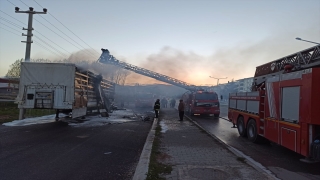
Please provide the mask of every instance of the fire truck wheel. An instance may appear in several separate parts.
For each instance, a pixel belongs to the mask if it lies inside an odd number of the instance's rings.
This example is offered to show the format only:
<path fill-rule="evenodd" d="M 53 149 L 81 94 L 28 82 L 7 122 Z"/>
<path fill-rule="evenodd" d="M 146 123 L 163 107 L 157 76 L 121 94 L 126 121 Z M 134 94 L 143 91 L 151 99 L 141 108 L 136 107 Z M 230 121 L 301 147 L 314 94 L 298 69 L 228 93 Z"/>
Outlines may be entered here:
<path fill-rule="evenodd" d="M 214 117 L 219 117 L 221 115 L 219 114 L 214 114 Z"/>
<path fill-rule="evenodd" d="M 250 119 L 247 126 L 247 133 L 248 139 L 252 142 L 256 143 L 260 142 L 260 136 L 258 135 L 257 128 L 255 120 L 251 119 Z"/>
<path fill-rule="evenodd" d="M 243 116 L 239 116 L 237 120 L 237 128 L 240 136 L 245 137 L 247 136 L 247 132 L 245 128 L 244 121 L 244 120 Z"/>

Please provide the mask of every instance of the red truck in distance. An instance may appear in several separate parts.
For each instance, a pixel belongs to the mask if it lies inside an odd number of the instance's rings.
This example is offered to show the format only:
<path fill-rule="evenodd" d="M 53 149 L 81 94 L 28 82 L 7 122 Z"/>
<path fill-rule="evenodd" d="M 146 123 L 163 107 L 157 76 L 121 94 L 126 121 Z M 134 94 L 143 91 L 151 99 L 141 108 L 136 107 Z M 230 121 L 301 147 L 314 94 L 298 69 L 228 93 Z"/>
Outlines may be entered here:
<path fill-rule="evenodd" d="M 217 93 L 213 92 L 205 91 L 199 90 L 201 91 L 188 92 L 184 94 L 183 94 L 182 98 L 186 106 L 185 107 L 185 112 L 189 113 L 191 115 L 207 115 L 217 117 L 219 117 L 220 113 L 220 106 L 218 97 Z"/>

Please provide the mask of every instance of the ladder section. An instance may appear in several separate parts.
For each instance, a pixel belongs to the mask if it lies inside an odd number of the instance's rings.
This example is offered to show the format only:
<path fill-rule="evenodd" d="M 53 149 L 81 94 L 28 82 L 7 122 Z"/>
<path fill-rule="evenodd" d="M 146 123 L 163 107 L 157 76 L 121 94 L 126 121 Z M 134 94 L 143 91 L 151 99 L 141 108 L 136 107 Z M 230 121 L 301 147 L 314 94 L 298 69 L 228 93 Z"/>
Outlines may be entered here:
<path fill-rule="evenodd" d="M 106 64 L 111 64 L 134 72 L 151 78 L 170 84 L 175 85 L 182 88 L 192 91 L 195 91 L 199 89 L 197 86 L 187 83 L 171 77 L 154 72 L 125 62 L 121 61 L 120 61 L 114 57 L 110 54 L 109 50 L 105 49 L 101 49 L 102 51 L 102 53 L 99 59 L 98 58 L 98 62 Z"/>
<path fill-rule="evenodd" d="M 265 90 L 263 89 L 262 88 L 259 92 L 259 119 L 260 123 L 259 121 L 258 133 L 260 136 L 264 136 L 264 130 L 265 118 L 264 120 L 265 116 Z"/>
<path fill-rule="evenodd" d="M 320 45 L 318 45 L 301 51 L 290 55 L 270 62 L 257 67 L 255 73 L 254 77 L 254 81 L 255 85 L 258 85 L 264 82 L 266 78 L 283 72 L 285 68 L 286 65 L 290 65 L 294 68 L 291 70 L 299 70 L 313 67 L 320 66 Z"/>

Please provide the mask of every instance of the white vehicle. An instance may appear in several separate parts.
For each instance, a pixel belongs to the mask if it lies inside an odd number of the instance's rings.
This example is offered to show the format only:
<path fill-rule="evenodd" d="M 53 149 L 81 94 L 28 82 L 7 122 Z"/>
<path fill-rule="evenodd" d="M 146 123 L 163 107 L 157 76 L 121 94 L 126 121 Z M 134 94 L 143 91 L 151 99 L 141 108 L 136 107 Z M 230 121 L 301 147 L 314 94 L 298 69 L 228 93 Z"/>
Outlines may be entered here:
<path fill-rule="evenodd" d="M 58 113 L 61 112 L 72 112 L 72 118 L 80 117 L 85 115 L 89 112 L 99 111 L 102 109 L 106 112 L 110 112 L 114 94 L 114 84 L 106 80 L 102 79 L 102 76 L 93 74 L 94 73 L 78 68 L 75 64 L 65 63 L 45 63 L 23 62 L 21 64 L 21 71 L 19 89 L 19 93 L 17 99 L 18 107 L 24 109 L 56 109 Z"/>

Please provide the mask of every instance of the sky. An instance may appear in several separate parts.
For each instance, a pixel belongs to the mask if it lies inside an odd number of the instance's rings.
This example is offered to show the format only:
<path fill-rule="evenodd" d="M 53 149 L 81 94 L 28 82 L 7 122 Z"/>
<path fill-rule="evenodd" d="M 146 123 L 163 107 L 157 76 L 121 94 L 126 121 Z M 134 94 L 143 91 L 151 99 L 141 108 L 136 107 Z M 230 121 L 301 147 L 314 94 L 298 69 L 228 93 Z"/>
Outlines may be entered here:
<path fill-rule="evenodd" d="M 262 0 L 258 1 L 252 0 L 134 0 L 23 0 L 0 0 L 0 76 L 5 76 L 11 64 L 17 60 L 25 57 L 25 43 L 20 43 L 27 39 L 20 34 L 24 32 L 21 27 L 27 27 L 28 15 L 23 13 L 14 13 L 14 7 L 18 6 L 22 12 L 32 6 L 36 11 L 42 11 L 42 7 L 47 7 L 49 14 L 35 14 L 33 22 L 34 33 L 31 55 L 32 59 L 42 58 L 46 59 L 57 60 L 70 57 L 71 54 L 78 54 L 77 58 L 95 61 L 99 58 L 102 48 L 107 48 L 118 59 L 195 85 L 216 84 L 217 80 L 209 77 L 223 78 L 220 83 L 254 76 L 255 67 L 260 65 L 311 47 L 316 44 L 295 40 L 296 37 L 320 43 L 320 0 Z M 154 83 L 155 81 L 140 75 L 130 74 L 126 83 Z"/>

